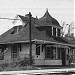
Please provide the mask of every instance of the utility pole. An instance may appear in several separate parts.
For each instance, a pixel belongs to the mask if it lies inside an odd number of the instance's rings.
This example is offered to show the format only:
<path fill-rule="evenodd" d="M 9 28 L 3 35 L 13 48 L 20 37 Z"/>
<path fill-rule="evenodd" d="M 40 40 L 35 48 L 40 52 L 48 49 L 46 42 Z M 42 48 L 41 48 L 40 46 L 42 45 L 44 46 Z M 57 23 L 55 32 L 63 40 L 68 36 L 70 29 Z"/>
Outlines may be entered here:
<path fill-rule="evenodd" d="M 31 37 L 31 18 L 32 16 L 30 11 L 29 13 L 29 40 L 30 52 L 30 66 L 32 66 L 32 48 Z"/>

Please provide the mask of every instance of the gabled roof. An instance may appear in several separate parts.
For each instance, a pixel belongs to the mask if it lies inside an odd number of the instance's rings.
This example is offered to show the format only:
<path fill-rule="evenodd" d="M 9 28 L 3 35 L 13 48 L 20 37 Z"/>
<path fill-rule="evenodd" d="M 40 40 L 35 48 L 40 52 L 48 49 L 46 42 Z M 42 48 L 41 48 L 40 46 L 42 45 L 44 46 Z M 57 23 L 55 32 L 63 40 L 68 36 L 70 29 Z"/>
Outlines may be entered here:
<path fill-rule="evenodd" d="M 61 27 L 60 26 L 57 20 L 52 17 L 49 13 L 48 10 L 47 10 L 43 17 L 42 17 L 38 19 L 38 23 L 44 26 L 50 25 L 55 26 Z"/>

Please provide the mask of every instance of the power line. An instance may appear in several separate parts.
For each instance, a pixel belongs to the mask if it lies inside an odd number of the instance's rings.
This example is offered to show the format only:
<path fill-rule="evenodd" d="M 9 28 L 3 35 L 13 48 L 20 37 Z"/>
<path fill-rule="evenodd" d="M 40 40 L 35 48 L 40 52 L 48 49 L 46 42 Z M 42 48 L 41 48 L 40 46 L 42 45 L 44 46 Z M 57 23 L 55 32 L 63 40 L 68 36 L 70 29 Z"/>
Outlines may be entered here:
<path fill-rule="evenodd" d="M 0 16 L 0 19 L 4 19 L 11 20 L 19 20 L 21 19 L 17 19 L 7 18 L 1 18 Z"/>

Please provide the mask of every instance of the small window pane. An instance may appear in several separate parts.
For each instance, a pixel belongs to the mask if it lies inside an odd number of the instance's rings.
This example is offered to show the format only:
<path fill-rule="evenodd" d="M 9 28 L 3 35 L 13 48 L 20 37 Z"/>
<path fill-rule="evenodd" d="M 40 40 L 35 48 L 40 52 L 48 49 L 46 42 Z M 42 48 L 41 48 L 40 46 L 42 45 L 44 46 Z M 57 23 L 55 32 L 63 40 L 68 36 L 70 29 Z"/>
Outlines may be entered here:
<path fill-rule="evenodd" d="M 53 28 L 53 36 L 56 36 L 56 28 Z"/>
<path fill-rule="evenodd" d="M 60 36 L 60 29 L 57 29 L 57 36 Z"/>
<path fill-rule="evenodd" d="M 56 47 L 54 47 L 53 50 L 53 59 L 56 59 Z"/>
<path fill-rule="evenodd" d="M 0 49 L 0 60 L 4 60 L 4 48 L 2 46 Z"/>
<path fill-rule="evenodd" d="M 13 45 L 12 47 L 11 54 L 11 58 L 13 59 L 18 57 L 19 49 L 18 51 L 18 46 L 17 45 Z"/>
<path fill-rule="evenodd" d="M 51 58 L 51 47 L 47 47 L 46 54 L 46 58 Z"/>
<path fill-rule="evenodd" d="M 40 55 L 40 44 L 37 44 L 36 47 L 36 55 Z"/>
<path fill-rule="evenodd" d="M 61 52 L 60 48 L 57 48 L 57 55 L 58 53 L 57 58 L 60 59 L 61 59 Z"/>

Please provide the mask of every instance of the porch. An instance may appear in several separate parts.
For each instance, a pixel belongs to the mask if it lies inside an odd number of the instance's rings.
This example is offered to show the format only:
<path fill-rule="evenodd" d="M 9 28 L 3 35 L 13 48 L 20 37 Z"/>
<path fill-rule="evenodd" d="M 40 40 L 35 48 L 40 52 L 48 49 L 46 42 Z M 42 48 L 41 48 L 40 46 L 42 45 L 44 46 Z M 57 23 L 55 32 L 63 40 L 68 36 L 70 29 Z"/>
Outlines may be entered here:
<path fill-rule="evenodd" d="M 48 65 L 53 66 L 63 66 L 70 65 L 69 60 L 70 49 L 69 46 L 62 45 L 58 44 L 45 44 L 37 43 L 33 43 L 32 46 L 32 55 L 34 58 L 34 65 L 39 65 L 42 66 L 43 65 L 50 66 Z M 1 50 L 1 48 L 5 51 L 4 49 L 8 49 L 5 53 L 4 51 L 3 57 L 4 58 L 0 60 L 0 63 L 8 62 L 12 62 L 13 59 L 17 59 L 19 56 L 23 58 L 24 57 L 29 57 L 29 44 L 27 43 L 28 44 L 22 43 L 24 44 L 19 44 L 7 45 L 7 48 L 5 45 L 6 48 L 3 49 L 4 45 L 3 47 L 0 47 Z"/>
<path fill-rule="evenodd" d="M 35 65 L 50 65 L 53 66 L 51 65 L 56 66 L 64 66 L 69 65 L 69 47 L 68 46 L 60 45 L 50 44 L 46 44 L 40 45 L 39 43 L 39 47 L 36 47 L 36 54 L 34 58 L 35 60 Z"/>

